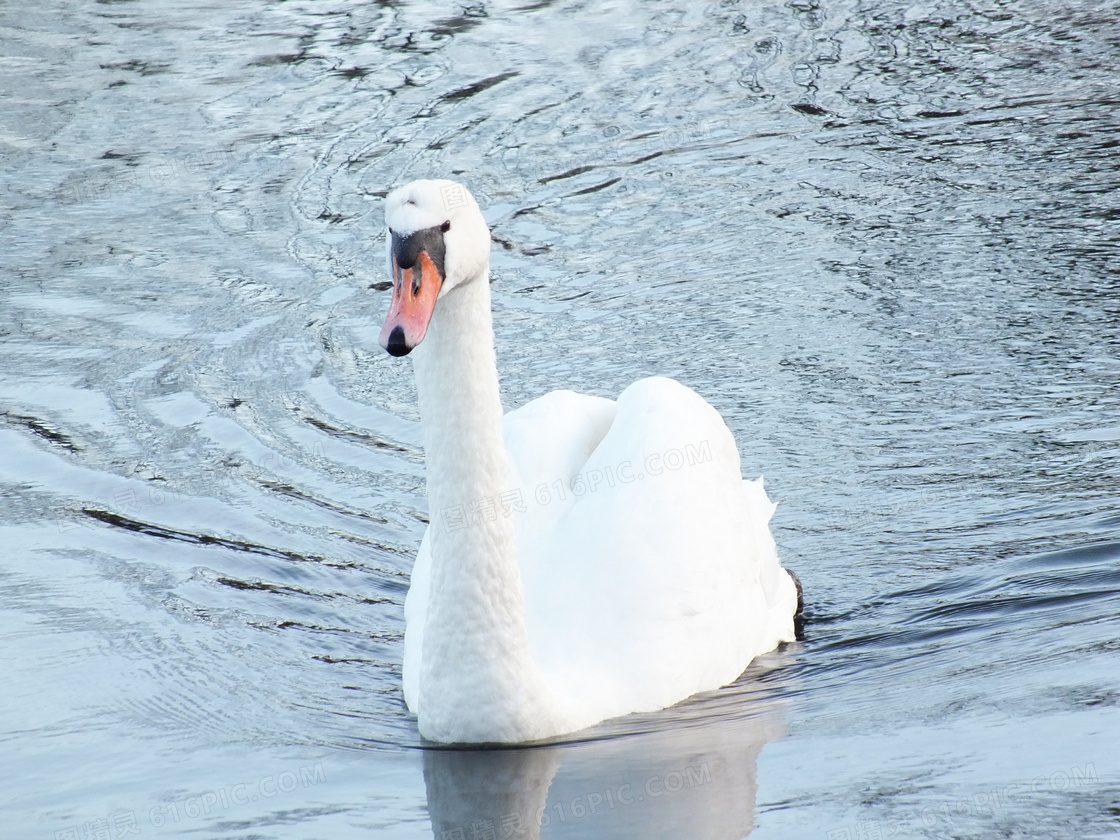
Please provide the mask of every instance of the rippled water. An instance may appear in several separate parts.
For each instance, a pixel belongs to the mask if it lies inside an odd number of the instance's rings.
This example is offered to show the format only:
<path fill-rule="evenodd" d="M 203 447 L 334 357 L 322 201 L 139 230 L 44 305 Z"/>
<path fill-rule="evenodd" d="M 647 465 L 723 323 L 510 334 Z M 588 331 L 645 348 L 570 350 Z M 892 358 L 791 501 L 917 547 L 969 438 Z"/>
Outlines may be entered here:
<path fill-rule="evenodd" d="M 744 837 L 866 838 L 1115 836 L 1120 829 L 1120 508 L 1120 364 L 1118 3 L 1002 0 L 579 3 L 417 4 L 241 2 L 9 5 L 0 11 L 0 285 L 0 644 L 5 672 L 0 727 L 4 836 L 41 838 L 210 837 Z M 564 746 L 492 752 L 425 750 L 400 697 L 403 595 L 427 514 L 412 369 L 375 345 L 387 299 L 379 203 L 388 187 L 419 176 L 458 176 L 475 190 L 495 232 L 493 291 L 505 399 L 512 407 L 559 386 L 611 396 L 642 374 L 669 374 L 696 388 L 723 412 L 739 442 L 747 476 L 766 473 L 780 553 L 803 578 L 810 607 L 804 640 L 758 660 L 734 686 L 659 714 L 613 721 Z"/>

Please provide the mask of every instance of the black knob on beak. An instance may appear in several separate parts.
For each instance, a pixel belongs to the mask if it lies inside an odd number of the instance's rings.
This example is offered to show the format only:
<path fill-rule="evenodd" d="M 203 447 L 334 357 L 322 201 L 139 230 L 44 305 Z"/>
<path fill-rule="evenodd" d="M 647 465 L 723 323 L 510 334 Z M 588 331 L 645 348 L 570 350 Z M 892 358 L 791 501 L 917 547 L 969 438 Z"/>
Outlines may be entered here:
<path fill-rule="evenodd" d="M 388 338 L 385 348 L 389 354 L 395 357 L 401 357 L 408 354 L 413 349 L 407 346 L 404 330 L 401 326 L 396 326 L 391 332 Z"/>

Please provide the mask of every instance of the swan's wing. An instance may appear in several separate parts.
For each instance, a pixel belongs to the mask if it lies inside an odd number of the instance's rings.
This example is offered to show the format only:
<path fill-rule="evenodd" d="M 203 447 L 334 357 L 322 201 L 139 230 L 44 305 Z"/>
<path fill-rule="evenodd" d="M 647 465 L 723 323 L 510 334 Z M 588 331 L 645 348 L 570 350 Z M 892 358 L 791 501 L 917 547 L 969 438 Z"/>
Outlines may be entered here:
<path fill-rule="evenodd" d="M 783 621 L 781 616 L 794 584 L 780 567 L 767 524 L 773 509 L 760 485 L 743 484 L 735 441 L 719 414 L 691 390 L 671 380 L 653 377 L 634 384 L 619 397 L 611 424 L 583 462 L 574 450 L 549 465 L 565 469 L 566 497 L 552 496 L 546 516 L 519 531 L 531 644 L 547 680 L 595 718 L 665 706 L 694 693 L 731 683 L 753 657 L 792 635 L 793 600 Z"/>
<path fill-rule="evenodd" d="M 522 480 L 545 482 L 566 476 L 579 469 L 597 448 L 615 420 L 617 405 L 615 401 L 558 389 L 505 414 L 503 418 L 503 433 L 511 464 Z"/>
<path fill-rule="evenodd" d="M 581 475 L 588 460 L 600 445 L 615 420 L 617 404 L 611 400 L 562 390 L 549 393 L 505 415 L 503 431 L 510 468 L 509 487 L 500 507 L 503 514 L 511 516 L 517 537 L 522 568 L 537 557 L 535 552 L 526 550 L 526 542 L 531 544 L 553 533 L 556 524 L 581 489 L 578 482 L 572 487 L 573 476 Z"/>
<path fill-rule="evenodd" d="M 755 480 L 743 480 L 743 489 L 745 503 L 755 556 L 759 559 L 759 572 L 760 582 L 768 609 L 768 621 L 761 640 L 759 652 L 771 650 L 780 643 L 793 641 L 796 637 L 793 618 L 798 606 L 797 588 L 790 575 L 780 564 L 775 544 L 769 528 L 769 521 L 776 507 L 769 499 L 765 491 L 762 476 Z"/>

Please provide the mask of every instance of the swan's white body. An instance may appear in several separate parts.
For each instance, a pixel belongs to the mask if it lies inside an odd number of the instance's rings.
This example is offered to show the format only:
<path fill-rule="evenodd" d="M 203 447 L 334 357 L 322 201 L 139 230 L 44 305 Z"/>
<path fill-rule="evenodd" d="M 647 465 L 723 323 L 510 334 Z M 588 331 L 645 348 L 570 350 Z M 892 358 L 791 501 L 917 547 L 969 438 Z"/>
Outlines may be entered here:
<path fill-rule="evenodd" d="M 667 378 L 635 382 L 614 401 L 559 390 L 502 416 L 495 362 L 488 277 L 489 233 L 472 198 L 451 182 L 415 182 L 388 195 L 387 221 L 398 233 L 452 222 L 446 237 L 446 278 L 414 359 L 425 444 L 431 521 L 418 554 L 405 607 L 404 693 L 424 737 L 441 742 L 526 742 L 575 731 L 610 717 L 657 709 L 733 681 L 756 656 L 794 638 L 795 583 L 779 563 L 767 523 L 774 509 L 759 482 L 743 481 L 735 441 L 719 414 L 693 391 Z M 451 212 L 437 198 L 452 187 L 466 195 L 467 206 Z"/>

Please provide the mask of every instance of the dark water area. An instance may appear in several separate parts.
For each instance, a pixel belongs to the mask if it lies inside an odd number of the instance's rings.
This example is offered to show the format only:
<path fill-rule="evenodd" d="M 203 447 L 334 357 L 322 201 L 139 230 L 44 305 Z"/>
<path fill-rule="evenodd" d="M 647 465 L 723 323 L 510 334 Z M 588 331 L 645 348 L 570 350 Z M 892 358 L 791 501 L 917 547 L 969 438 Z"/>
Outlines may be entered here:
<path fill-rule="evenodd" d="M 1120 4 L 997 0 L 585 3 L 136 2 L 9 4 L 0 10 L 0 691 L 0 820 L 5 838 L 433 838 L 807 837 L 836 840 L 926 837 L 1108 837 L 1120 835 L 1120 92 Z M 809 605 L 804 639 L 758 659 L 734 685 L 659 713 L 614 720 L 554 747 L 492 751 L 425 749 L 400 694 L 404 592 L 427 517 L 420 431 L 410 364 L 386 356 L 375 340 L 388 303 L 381 201 L 389 188 L 416 177 L 456 177 L 475 192 L 495 235 L 492 284 L 503 399 L 511 408 L 558 387 L 613 397 L 639 376 L 667 374 L 695 388 L 721 411 L 738 440 L 746 477 L 766 476 L 780 556 L 803 580 Z"/>

